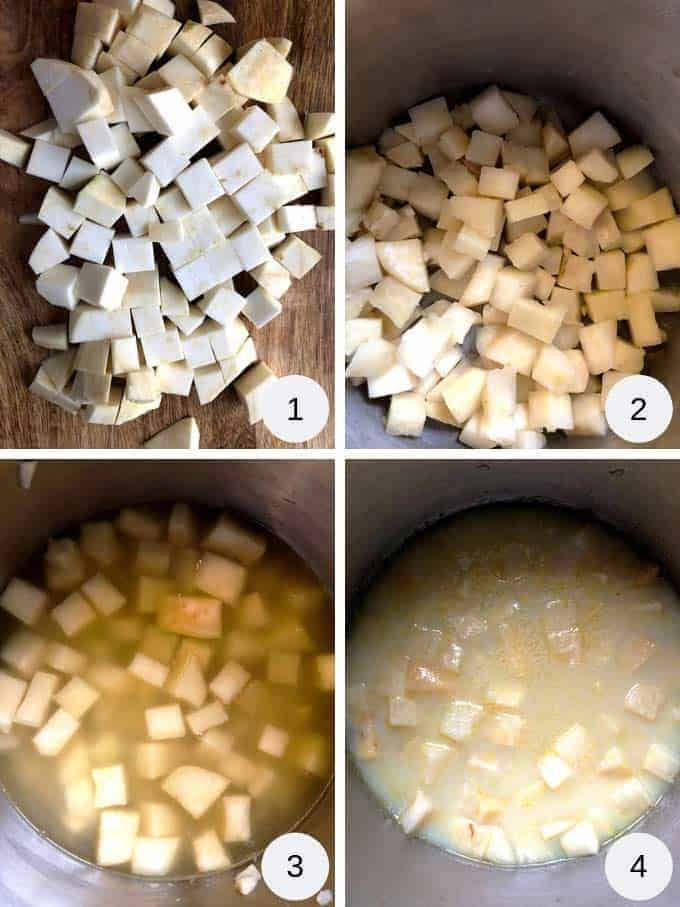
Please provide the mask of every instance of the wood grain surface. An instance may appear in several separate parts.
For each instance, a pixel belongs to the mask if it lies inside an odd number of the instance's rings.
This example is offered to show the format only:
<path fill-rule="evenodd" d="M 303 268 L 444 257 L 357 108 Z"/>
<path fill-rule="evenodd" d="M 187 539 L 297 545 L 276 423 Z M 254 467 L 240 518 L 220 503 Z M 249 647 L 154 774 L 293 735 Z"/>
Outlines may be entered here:
<path fill-rule="evenodd" d="M 27 388 L 45 354 L 31 343 L 31 327 L 64 321 L 64 313 L 48 305 L 36 292 L 27 260 L 43 229 L 18 224 L 19 215 L 36 212 L 50 184 L 0 163 L 0 448 L 137 448 L 155 433 L 189 414 L 199 421 L 202 448 L 286 448 L 261 425 L 249 427 L 244 407 L 229 388 L 214 403 L 201 408 L 194 390 L 190 398 L 165 395 L 160 409 L 120 428 L 91 426 L 28 393 Z M 263 36 L 285 36 L 294 41 L 290 59 L 296 71 L 289 96 L 301 112 L 334 110 L 333 0 L 227 0 L 225 5 L 237 19 L 236 24 L 215 28 L 233 47 Z M 0 0 L 0 127 L 18 132 L 50 115 L 30 70 L 31 61 L 41 56 L 69 59 L 77 0 Z M 328 393 L 333 414 L 333 233 L 302 234 L 302 238 L 323 253 L 323 261 L 284 296 L 282 315 L 260 331 L 254 331 L 259 356 L 278 374 L 304 374 L 318 381 Z M 324 432 L 304 446 L 318 448 L 333 447 L 332 416 Z M 180 19 L 198 18 L 195 0 L 179 0 L 177 7 Z"/>

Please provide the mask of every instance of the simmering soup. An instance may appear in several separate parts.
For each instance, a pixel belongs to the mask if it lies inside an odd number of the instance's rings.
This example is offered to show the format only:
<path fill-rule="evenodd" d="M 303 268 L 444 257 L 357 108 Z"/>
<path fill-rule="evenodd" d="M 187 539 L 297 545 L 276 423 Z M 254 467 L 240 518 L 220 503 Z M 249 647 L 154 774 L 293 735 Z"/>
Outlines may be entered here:
<path fill-rule="evenodd" d="M 656 567 L 619 537 L 596 523 L 566 511 L 533 505 L 502 505 L 477 509 L 434 527 L 409 541 L 366 592 L 353 625 L 349 650 L 349 716 L 353 757 L 367 784 L 404 829 L 443 848 L 475 859 L 506 864 L 540 863 L 596 853 L 605 841 L 633 824 L 658 801 L 680 768 L 680 612 L 677 594 Z"/>
<path fill-rule="evenodd" d="M 298 821 L 320 796 L 330 774 L 333 688 L 332 610 L 321 585 L 293 551 L 278 540 L 225 514 L 200 513 L 180 502 L 172 507 L 122 510 L 118 515 L 84 524 L 70 534 L 49 541 L 46 550 L 9 582 L 0 599 L 7 621 L 0 651 L 0 779 L 25 816 L 57 843 L 86 860 L 144 876 L 184 875 L 227 868 L 248 858 Z"/>

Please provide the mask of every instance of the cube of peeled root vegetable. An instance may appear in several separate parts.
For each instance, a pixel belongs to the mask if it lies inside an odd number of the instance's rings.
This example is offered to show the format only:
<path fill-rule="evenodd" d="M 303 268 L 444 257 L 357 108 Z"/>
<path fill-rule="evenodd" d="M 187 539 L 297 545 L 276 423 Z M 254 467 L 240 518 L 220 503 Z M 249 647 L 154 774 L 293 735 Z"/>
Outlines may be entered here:
<path fill-rule="evenodd" d="M 228 78 L 234 91 L 238 94 L 251 99 L 267 103 L 280 103 L 286 97 L 294 69 L 281 54 L 266 40 L 258 40 L 228 73 Z"/>
<path fill-rule="evenodd" d="M 76 719 L 81 719 L 100 698 L 100 692 L 80 677 L 74 675 L 64 686 L 54 698 L 56 703 Z"/>
<path fill-rule="evenodd" d="M 284 754 L 290 741 L 290 735 L 285 731 L 275 726 L 269 724 L 264 727 L 258 743 L 257 749 L 275 758 L 281 758 Z"/>
<path fill-rule="evenodd" d="M 87 600 L 79 592 L 74 592 L 65 599 L 50 612 L 50 616 L 56 621 L 67 636 L 75 636 L 96 619 L 96 613 Z"/>
<path fill-rule="evenodd" d="M 643 347 L 659 345 L 663 342 L 664 336 L 658 326 L 650 293 L 638 293 L 627 297 L 629 325 L 633 344 L 637 347 Z"/>
<path fill-rule="evenodd" d="M 124 864 L 131 860 L 140 823 L 140 815 L 138 811 L 122 809 L 110 809 L 102 812 L 100 818 L 97 851 L 97 863 L 102 866 L 112 866 Z"/>
<path fill-rule="evenodd" d="M 171 591 L 171 586 L 168 580 L 156 577 L 140 576 L 137 582 L 136 603 L 135 601 L 136 609 L 143 614 L 149 614 L 158 611 L 162 602 L 168 597 Z"/>
<path fill-rule="evenodd" d="M 528 299 L 517 299 L 512 304 L 508 318 L 508 326 L 548 344 L 552 343 L 561 325 L 564 316 L 562 311 L 558 308 L 550 308 L 534 300 Z"/>
<path fill-rule="evenodd" d="M 187 715 L 186 720 L 192 732 L 197 735 L 202 735 L 207 731 L 223 724 L 228 720 L 228 716 L 221 703 L 217 702 L 211 702 L 200 709 Z"/>
<path fill-rule="evenodd" d="M 251 838 L 251 811 L 252 797 L 245 795 L 230 795 L 224 797 L 221 802 L 222 812 L 222 839 L 227 843 L 241 843 L 248 842 Z"/>
<path fill-rule="evenodd" d="M 229 868 L 231 860 L 214 829 L 209 829 L 191 840 L 195 863 L 199 872 L 209 872 Z"/>
<path fill-rule="evenodd" d="M 126 604 L 126 598 L 103 574 L 97 574 L 82 585 L 81 590 L 83 594 L 103 616 L 110 616 Z"/>
<path fill-rule="evenodd" d="M 154 687 L 161 688 L 165 683 L 168 677 L 169 669 L 166 665 L 140 652 L 136 653 L 128 667 L 128 671 L 134 676 Z"/>
<path fill-rule="evenodd" d="M 648 809 L 652 804 L 652 800 L 646 788 L 638 777 L 632 777 L 621 783 L 621 785 L 615 789 L 612 795 L 612 799 L 617 810 L 625 814 L 638 815 Z"/>
<path fill-rule="evenodd" d="M 95 787 L 95 808 L 102 809 L 114 806 L 126 806 L 128 801 L 128 794 L 125 768 L 123 763 L 102 768 L 92 770 L 92 777 Z"/>
<path fill-rule="evenodd" d="M 166 740 L 178 738 L 185 736 L 186 731 L 180 706 L 176 704 L 168 705 L 149 708 L 145 710 L 145 720 L 149 737 L 153 740 Z"/>
<path fill-rule="evenodd" d="M 482 717 L 484 707 L 479 704 L 464 700 L 453 700 L 444 715 L 439 732 L 455 741 L 460 741 L 470 737 L 476 725 Z"/>
<path fill-rule="evenodd" d="M 456 422 L 462 424 L 467 421 L 480 406 L 484 389 L 487 374 L 484 370 L 477 368 L 470 368 L 465 371 L 450 375 L 445 381 L 445 385 L 442 389 L 443 400 Z"/>
<path fill-rule="evenodd" d="M 234 558 L 246 566 L 250 566 L 260 560 L 266 549 L 266 539 L 263 534 L 246 528 L 228 514 L 222 514 L 203 539 L 201 545 L 204 549 L 225 556 Z"/>
<path fill-rule="evenodd" d="M 322 654 L 315 656 L 314 660 L 315 674 L 315 682 L 317 687 L 324 692 L 332 692 L 334 689 L 334 676 L 335 672 L 334 663 L 334 655 L 331 653 L 327 654 Z"/>
<path fill-rule="evenodd" d="M 656 719 L 658 712 L 665 700 L 665 696 L 662 690 L 657 686 L 650 684 L 642 684 L 638 683 L 633 685 L 629 690 L 625 696 L 624 705 L 626 709 L 649 721 L 653 721 Z"/>
<path fill-rule="evenodd" d="M 57 675 L 43 671 L 38 671 L 33 677 L 17 711 L 14 720 L 19 724 L 35 728 L 41 727 L 45 720 L 49 709 L 52 697 L 60 681 Z"/>
<path fill-rule="evenodd" d="M 138 544 L 134 568 L 136 572 L 143 575 L 160 576 L 164 576 L 168 571 L 170 566 L 171 552 L 170 548 L 167 542 L 151 540 L 140 540 Z"/>
<path fill-rule="evenodd" d="M 94 817 L 95 812 L 93 783 L 89 777 L 83 777 L 77 780 L 67 783 L 64 788 L 64 801 L 69 821 L 76 822 L 79 828 L 86 827 Z"/>
<path fill-rule="evenodd" d="M 652 743 L 648 749 L 644 759 L 643 766 L 645 770 L 670 783 L 672 782 L 680 769 L 680 759 L 677 754 L 662 744 L 656 743 Z"/>
<path fill-rule="evenodd" d="M 267 662 L 267 679 L 271 683 L 293 686 L 297 686 L 300 677 L 301 657 L 298 653 L 286 652 L 270 652 Z"/>
<path fill-rule="evenodd" d="M 181 658 L 177 658 L 167 681 L 167 690 L 169 694 L 191 705 L 198 710 L 203 704 L 207 694 L 207 687 L 200 659 L 195 654 L 189 653 Z"/>
<path fill-rule="evenodd" d="M 45 640 L 31 631 L 25 630 L 20 630 L 12 634 L 0 650 L 0 658 L 22 675 L 28 677 L 33 675 L 42 662 L 47 648 Z"/>
<path fill-rule="evenodd" d="M 604 755 L 597 768 L 598 772 L 603 774 L 622 773 L 626 774 L 630 771 L 626 762 L 625 757 L 622 751 L 619 747 L 615 746 L 608 749 Z"/>
<path fill-rule="evenodd" d="M 664 222 L 643 230 L 643 235 L 646 248 L 652 260 L 654 268 L 657 272 L 668 270 L 680 267 L 680 252 L 678 251 L 680 243 L 680 217 L 675 217 Z"/>
<path fill-rule="evenodd" d="M 516 680 L 508 680 L 500 682 L 491 682 L 487 688 L 485 699 L 487 703 L 497 706 L 515 709 L 519 707 L 524 699 L 526 694 L 526 688 L 524 684 Z"/>
<path fill-rule="evenodd" d="M 243 566 L 218 554 L 206 552 L 199 562 L 195 580 L 196 587 L 201 591 L 216 597 L 227 604 L 231 604 L 239 598 L 243 590 L 247 577 L 247 572 Z"/>
<path fill-rule="evenodd" d="M 135 752 L 135 770 L 140 777 L 149 780 L 156 780 L 168 774 L 175 767 L 178 756 L 176 745 L 170 743 L 152 742 L 148 742 L 137 745 Z"/>
<path fill-rule="evenodd" d="M 124 508 L 119 514 L 117 520 L 117 528 L 122 534 L 137 540 L 143 540 L 160 541 L 166 528 L 164 519 L 153 513 L 140 508 Z"/>
<path fill-rule="evenodd" d="M 493 827 L 479 824 L 470 819 L 462 817 L 455 817 L 449 825 L 449 839 L 454 849 L 460 853 L 479 859 L 483 859 L 490 841 Z"/>
<path fill-rule="evenodd" d="M 407 392 L 393 395 L 391 399 L 386 424 L 386 430 L 388 434 L 406 437 L 420 437 L 424 428 L 426 418 L 425 399 L 418 393 Z"/>
<path fill-rule="evenodd" d="M 538 761 L 538 769 L 544 781 L 551 790 L 554 790 L 561 786 L 566 780 L 572 776 L 572 770 L 568 764 L 558 756 L 552 753 L 548 753 Z"/>
<path fill-rule="evenodd" d="M 80 540 L 83 553 L 101 567 L 110 566 L 120 558 L 121 550 L 114 525 L 109 522 L 97 522 L 95 523 L 87 523 L 82 526 Z"/>
<path fill-rule="evenodd" d="M 484 733 L 487 738 L 498 745 L 514 747 L 518 745 L 520 736 L 523 728 L 526 723 L 526 719 L 519 715 L 505 712 L 500 712 L 488 716 L 484 729 Z"/>
<path fill-rule="evenodd" d="M 257 591 L 246 595 L 242 598 L 239 604 L 239 621 L 241 625 L 249 629 L 260 629 L 267 625 L 270 621 L 270 616 L 269 611 L 261 595 Z"/>
<path fill-rule="evenodd" d="M 417 791 L 415 798 L 401 813 L 399 817 L 399 822 L 406 834 L 411 834 L 434 812 L 434 805 L 431 799 L 425 795 L 422 791 Z"/>
<path fill-rule="evenodd" d="M 170 837 L 181 833 L 183 824 L 182 818 L 174 806 L 161 801 L 142 801 L 139 806 L 141 819 L 140 826 L 140 831 L 143 836 L 150 838 L 161 838 Z"/>
<path fill-rule="evenodd" d="M 209 685 L 210 691 L 220 700 L 227 705 L 234 700 L 243 690 L 250 679 L 251 674 L 237 662 L 231 661 L 226 663 L 222 669 Z"/>
<path fill-rule="evenodd" d="M 573 766 L 577 764 L 587 755 L 588 749 L 587 733 L 584 727 L 580 724 L 576 723 L 558 737 L 554 744 L 554 749 L 558 756 L 559 756 L 569 764 Z"/>
<path fill-rule="evenodd" d="M 261 874 L 255 865 L 251 864 L 235 876 L 234 882 L 234 886 L 237 892 L 243 896 L 247 896 L 253 893 L 257 887 L 261 878 Z"/>
<path fill-rule="evenodd" d="M 177 768 L 162 782 L 162 788 L 168 795 L 174 799 L 195 819 L 199 819 L 215 802 L 223 793 L 229 784 L 229 780 L 222 775 L 197 766 L 184 765 Z"/>
<path fill-rule="evenodd" d="M 181 837 L 146 837 L 138 836 L 135 841 L 132 858 L 131 870 L 133 874 L 144 876 L 161 876 L 166 875 L 171 871 L 177 855 L 181 841 Z"/>
<path fill-rule="evenodd" d="M 204 596 L 187 596 L 177 595 L 167 597 L 159 607 L 157 620 L 159 627 L 167 631 L 186 636 L 208 639 L 218 639 L 222 634 L 222 604 L 220 600 Z"/>
<path fill-rule="evenodd" d="M 389 714 L 388 721 L 391 726 L 396 727 L 415 727 L 417 724 L 417 701 L 399 696 L 390 697 L 389 704 Z"/>
<path fill-rule="evenodd" d="M 599 853 L 599 839 L 592 822 L 588 820 L 583 820 L 575 825 L 561 836 L 560 841 L 561 846 L 565 854 L 569 857 L 574 857 L 592 855 Z"/>
<path fill-rule="evenodd" d="M 33 738 L 34 745 L 41 755 L 51 757 L 58 755 L 80 727 L 80 722 L 65 710 L 60 708 L 56 711 L 42 728 Z"/>
<path fill-rule="evenodd" d="M 43 590 L 21 578 L 12 578 L 0 597 L 0 606 L 22 622 L 30 626 L 34 625 L 39 621 L 45 610 L 49 601 L 48 594 Z"/>
<path fill-rule="evenodd" d="M 0 731 L 7 734 L 11 729 L 17 711 L 27 691 L 27 685 L 26 681 L 15 678 L 1 670 L 0 673 Z"/>

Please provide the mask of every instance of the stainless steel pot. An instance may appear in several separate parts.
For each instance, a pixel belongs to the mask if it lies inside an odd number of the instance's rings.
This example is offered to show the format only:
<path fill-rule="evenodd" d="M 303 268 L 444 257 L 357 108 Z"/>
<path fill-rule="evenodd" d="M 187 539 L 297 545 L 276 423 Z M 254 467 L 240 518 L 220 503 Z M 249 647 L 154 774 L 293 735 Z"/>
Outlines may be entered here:
<path fill-rule="evenodd" d="M 676 584 L 680 585 L 680 559 L 677 548 L 678 519 L 673 490 L 680 481 L 680 464 L 676 461 L 621 462 L 591 461 L 506 461 L 482 462 L 392 461 L 353 461 L 348 464 L 347 499 L 347 586 L 349 603 L 382 561 L 416 530 L 440 517 L 480 504 L 495 501 L 538 499 L 588 511 L 653 553 Z M 393 821 L 387 818 L 351 765 L 347 777 L 348 842 L 347 846 L 348 907 L 430 907 L 453 904 L 493 907 L 515 904 L 527 907 L 569 904 L 585 907 L 613 907 L 622 901 L 610 888 L 604 876 L 604 854 L 542 867 L 503 869 L 479 864 L 450 855 L 419 840 L 408 839 Z M 670 847 L 676 861 L 680 860 L 680 783 L 673 784 L 658 807 L 644 819 L 639 829 L 659 836 Z M 667 890 L 653 901 L 657 907 L 670 907 L 680 902 L 680 873 L 676 872 Z"/>
<path fill-rule="evenodd" d="M 333 521 L 332 462 L 238 461 L 125 461 L 53 461 L 40 463 L 30 491 L 21 491 L 16 480 L 16 464 L 6 461 L 0 464 L 0 492 L 4 502 L 0 533 L 0 588 L 25 559 L 45 542 L 49 534 L 97 514 L 131 504 L 183 500 L 213 507 L 227 506 L 262 525 L 289 544 L 332 590 L 333 554 Z M 227 907 L 242 900 L 234 890 L 232 873 L 226 872 L 179 882 L 147 882 L 97 868 L 69 856 L 33 830 L 0 793 L 0 904 L 4 907 L 118 907 Z M 317 837 L 332 855 L 333 795 L 331 785 L 320 802 L 299 829 Z M 261 883 L 247 902 L 254 907 L 269 907 L 280 902 Z"/>
<path fill-rule="evenodd" d="M 394 124 L 413 103 L 443 94 L 453 101 L 493 82 L 553 102 L 571 126 L 598 107 L 611 116 L 632 140 L 645 140 L 655 152 L 660 174 L 680 201 L 680 122 L 676 114 L 680 97 L 680 67 L 676 50 L 680 28 L 680 5 L 674 0 L 517 0 L 508 3 L 501 0 L 393 0 L 389 3 L 348 0 L 347 69 L 348 91 L 347 112 L 349 145 L 374 142 L 384 126 Z M 384 401 L 368 403 L 363 389 L 348 389 L 347 444 L 354 448 L 443 448 L 456 446 L 450 428 L 428 426 L 421 439 L 389 438 L 384 431 Z M 648 357 L 648 372 L 664 382 L 675 400 L 680 394 L 680 370 L 676 364 L 680 350 L 680 330 L 672 330 L 668 347 Z M 630 447 L 611 435 L 603 445 L 593 438 L 552 443 L 558 447 Z M 680 447 L 680 417 L 676 417 L 667 432 L 651 446 L 666 448 Z M 662 318 L 667 329 L 675 318 Z"/>

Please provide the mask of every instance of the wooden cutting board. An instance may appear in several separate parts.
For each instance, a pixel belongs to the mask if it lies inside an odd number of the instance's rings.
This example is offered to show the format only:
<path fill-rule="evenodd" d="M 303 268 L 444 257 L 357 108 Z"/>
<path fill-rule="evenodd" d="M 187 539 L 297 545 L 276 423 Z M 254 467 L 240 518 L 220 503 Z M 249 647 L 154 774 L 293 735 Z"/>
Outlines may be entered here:
<path fill-rule="evenodd" d="M 157 432 L 188 415 L 194 415 L 200 424 L 202 448 L 284 448 L 262 425 L 249 427 L 244 407 L 229 388 L 214 403 L 201 408 L 194 391 L 190 398 L 164 396 L 160 409 L 120 428 L 91 426 L 28 393 L 27 388 L 46 352 L 32 345 L 31 327 L 64 321 L 65 313 L 47 304 L 35 291 L 34 279 L 26 261 L 43 228 L 18 225 L 19 215 L 36 212 L 50 184 L 0 163 L 0 448 L 136 448 Z M 301 111 L 334 110 L 333 0 L 229 0 L 224 4 L 236 18 L 236 24 L 215 28 L 234 47 L 265 35 L 289 37 L 294 43 L 290 59 L 296 71 L 291 91 L 292 100 Z M 69 59 L 77 0 L 0 0 L 0 127 L 17 133 L 50 115 L 30 70 L 31 61 L 40 56 Z M 333 413 L 333 234 L 319 232 L 301 236 L 323 254 L 323 261 L 285 295 L 282 315 L 255 335 L 259 356 L 278 374 L 304 374 L 318 381 L 329 395 Z M 305 446 L 325 449 L 333 445 L 332 420 L 323 433 Z M 178 0 L 178 18 L 199 18 L 195 0 Z"/>

